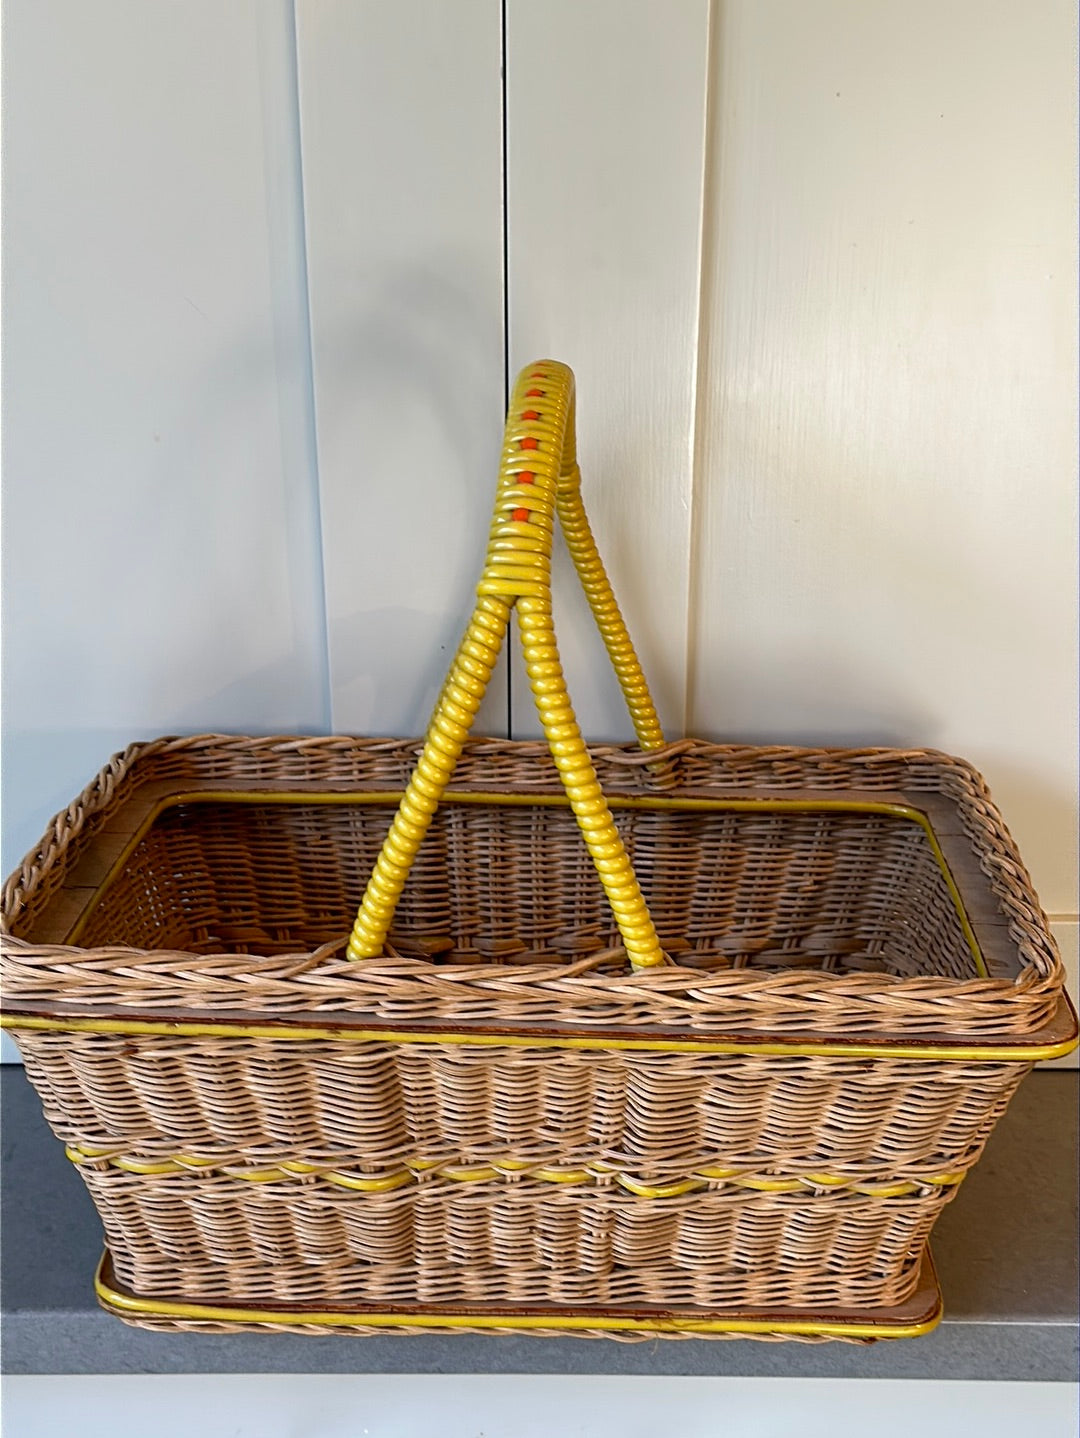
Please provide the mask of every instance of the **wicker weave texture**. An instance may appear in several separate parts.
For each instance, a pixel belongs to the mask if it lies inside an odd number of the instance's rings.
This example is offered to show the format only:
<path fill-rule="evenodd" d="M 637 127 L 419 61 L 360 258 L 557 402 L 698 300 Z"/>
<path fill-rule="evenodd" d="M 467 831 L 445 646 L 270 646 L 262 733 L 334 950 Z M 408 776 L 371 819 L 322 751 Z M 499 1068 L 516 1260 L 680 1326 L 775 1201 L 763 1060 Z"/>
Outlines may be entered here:
<path fill-rule="evenodd" d="M 841 1180 L 917 1177 L 969 1169 L 1028 1065 L 788 1056 L 610 1052 L 552 1052 L 543 1048 L 446 1046 L 49 1033 L 19 1035 L 28 1070 L 57 1136 L 70 1145 L 154 1161 L 187 1153 L 219 1163 L 263 1166 L 295 1159 L 322 1166 L 359 1165 L 376 1174 L 417 1158 L 431 1164 L 502 1162 L 557 1165 L 610 1164 L 651 1184 L 681 1179 L 701 1166 L 721 1164 L 752 1174 L 826 1173 Z"/>
<path fill-rule="evenodd" d="M 610 1052 L 553 1054 L 543 1049 L 510 1049 L 36 1034 L 21 1037 L 29 1069 L 58 1135 L 71 1146 L 102 1215 L 120 1278 L 141 1295 L 239 1302 L 531 1303 L 858 1306 L 901 1303 L 910 1295 L 926 1236 L 1023 1076 L 1023 1065 Z M 624 1183 L 672 1190 L 657 1199 L 627 1191 Z M 356 1192 L 356 1181 L 398 1184 L 387 1192 Z M 701 1180 L 720 1165 L 730 1177 Z"/>
<path fill-rule="evenodd" d="M 99 908 L 88 947 L 34 943 L 35 928 L 99 834 L 116 824 L 144 786 L 251 785 L 272 789 L 401 790 L 416 754 L 415 742 L 348 740 L 243 740 L 208 736 L 132 746 L 65 812 L 4 888 L 4 987 L 8 998 L 131 1007 L 368 1013 L 405 1022 L 552 1021 L 711 1031 L 949 1033 L 981 1038 L 1028 1034 L 1048 1023 L 1062 994 L 1063 972 L 1046 921 L 1016 849 L 977 774 L 962 762 L 928 752 L 751 749 L 684 741 L 659 752 L 657 773 L 633 749 L 599 749 L 594 756 L 606 790 L 614 796 L 732 797 L 901 793 L 940 796 L 952 806 L 958 834 L 978 868 L 990 929 L 1008 938 L 1008 956 L 985 978 L 971 976 L 970 956 L 916 826 L 883 816 L 622 814 L 659 923 L 676 949 L 673 966 L 634 976 L 602 957 L 612 927 L 569 814 L 557 809 L 450 808 L 406 889 L 405 935 L 460 944 L 450 964 L 409 954 L 352 967 L 336 957 L 351 877 L 361 871 L 387 815 L 385 808 L 314 806 L 295 815 L 199 804 L 197 821 L 180 811 L 158 824 L 137 858 L 150 890 L 122 881 Z M 465 748 L 454 783 L 460 788 L 517 795 L 560 793 L 551 759 L 542 745 L 479 740 Z M 192 889 L 177 908 L 166 861 L 175 857 Z M 702 843 L 724 869 L 724 885 L 694 856 Z M 446 881 L 453 845 L 471 866 L 454 872 L 449 902 Z M 312 956 L 311 944 L 325 937 L 332 950 Z M 538 833 L 555 845 L 536 858 Z"/>
<path fill-rule="evenodd" d="M 85 1180 L 103 1215 L 117 1273 L 124 1284 L 145 1297 L 183 1294 L 191 1302 L 284 1303 L 337 1308 L 355 1304 L 492 1304 L 639 1307 L 646 1304 L 712 1310 L 744 1305 L 817 1307 L 903 1303 L 913 1290 L 926 1237 L 948 1195 L 875 1201 L 861 1196 L 771 1197 L 709 1193 L 681 1199 L 647 1200 L 609 1191 L 585 1193 L 519 1183 L 490 1192 L 464 1184 L 425 1184 L 419 1192 L 357 1198 L 313 1182 L 297 1196 L 274 1184 L 239 1186 L 194 1176 L 154 1180 L 90 1171 Z M 231 1260 L 225 1270 L 217 1257 L 227 1244 Z"/>
<path fill-rule="evenodd" d="M 966 1042 L 1023 1038 L 1044 1026 L 1060 1001 L 1062 970 L 1022 863 L 977 774 L 961 762 L 926 752 L 739 749 L 687 741 L 647 756 L 622 747 L 596 750 L 595 761 L 672 963 L 631 975 L 570 813 L 558 804 L 447 803 L 407 884 L 388 956 L 356 965 L 339 957 L 356 895 L 417 752 L 403 741 L 204 738 L 137 745 L 116 760 L 55 824 L 4 890 L 4 1002 L 56 1014 L 57 1032 L 18 1032 L 29 1074 L 100 1208 L 119 1279 L 138 1294 L 212 1303 L 380 1304 L 665 1305 L 714 1312 L 741 1306 L 870 1309 L 910 1297 L 928 1233 L 1029 1067 L 1028 1063 L 741 1052 L 634 1052 L 603 1041 L 607 1031 L 661 1040 L 730 1034 Z M 496 1025 L 514 1042 L 451 1043 L 63 1031 L 65 1005 L 119 1027 L 139 1016 L 269 1023 L 277 1016 L 396 1027 Z M 456 791 L 555 799 L 561 790 L 546 750 L 537 745 L 482 740 L 465 747 Z M 987 953 L 988 974 L 979 974 L 953 898 L 923 828 L 894 813 L 813 810 L 814 799 L 863 801 L 937 804 L 935 823 L 966 867 L 961 893 Z M 188 794 L 160 811 L 95 900 L 77 945 L 39 938 L 69 910 L 74 921 L 101 880 L 95 848 L 165 796 Z M 787 798 L 803 806 L 794 812 L 618 809 L 618 799 Z M 528 1037 L 531 1024 L 596 1037 L 587 1050 L 560 1050 Z M 200 792 L 246 790 L 243 804 Z M 287 805 L 258 799 L 263 793 L 300 795 Z M 279 1326 L 307 1330 L 299 1309 Z"/>
<path fill-rule="evenodd" d="M 914 977 L 927 970 L 965 980 L 978 976 L 942 875 L 919 825 L 890 815 L 857 813 L 731 813 L 629 812 L 616 820 L 647 895 L 665 948 L 682 963 L 714 970 L 809 968 L 830 972 L 874 971 Z M 353 896 L 378 854 L 387 817 L 381 808 L 198 803 L 163 813 L 95 912 L 79 941 L 91 949 L 121 937 L 135 947 L 164 947 L 201 952 L 297 953 L 331 942 L 349 928 Z M 424 938 L 446 939 L 454 947 L 437 956 L 440 963 L 562 963 L 566 950 L 582 955 L 619 946 L 619 936 L 572 814 L 567 809 L 446 806 L 437 814 L 413 870 L 393 933 L 395 948 L 422 958 Z"/>

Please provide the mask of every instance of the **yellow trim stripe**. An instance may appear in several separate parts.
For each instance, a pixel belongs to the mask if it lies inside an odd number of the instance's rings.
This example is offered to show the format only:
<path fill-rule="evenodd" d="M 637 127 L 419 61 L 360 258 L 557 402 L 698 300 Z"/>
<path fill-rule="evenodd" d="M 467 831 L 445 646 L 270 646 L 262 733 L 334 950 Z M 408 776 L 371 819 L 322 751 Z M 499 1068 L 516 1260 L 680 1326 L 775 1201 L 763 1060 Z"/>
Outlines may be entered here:
<path fill-rule="evenodd" d="M 0 1014 L 0 1029 L 52 1032 L 81 1032 L 108 1035 L 158 1035 L 178 1037 L 256 1038 L 277 1041 L 344 1041 L 366 1043 L 424 1044 L 595 1051 L 616 1051 L 734 1055 L 743 1054 L 808 1057 L 893 1058 L 971 1062 L 1034 1062 L 1066 1055 L 1078 1046 L 1077 1036 L 1044 1045 L 989 1045 L 974 1047 L 941 1045 L 895 1045 L 818 1043 L 731 1041 L 605 1038 L 601 1036 L 537 1035 L 418 1031 L 320 1028 L 315 1026 L 233 1025 L 225 1023 L 41 1017 L 14 1013 Z"/>
<path fill-rule="evenodd" d="M 436 1330 L 455 1329 L 495 1329 L 638 1332 L 643 1333 L 782 1333 L 829 1337 L 874 1338 L 902 1338 L 922 1336 L 936 1328 L 942 1317 L 941 1299 L 929 1254 L 925 1261 L 938 1296 L 930 1315 L 910 1323 L 864 1323 L 844 1321 L 817 1321 L 808 1316 L 796 1319 L 714 1319 L 673 1315 L 642 1319 L 609 1315 L 582 1315 L 569 1311 L 543 1315 L 526 1313 L 510 1315 L 385 1312 L 366 1314 L 300 1309 L 278 1311 L 142 1298 L 120 1291 L 104 1280 L 107 1252 L 98 1264 L 94 1281 L 95 1291 L 102 1304 L 133 1318 L 171 1318 L 194 1321 L 281 1325 L 288 1322 L 345 1328 L 377 1328 L 420 1327 Z"/>
<path fill-rule="evenodd" d="M 965 910 L 961 896 L 927 814 L 913 806 L 873 801 L 748 799 L 609 795 L 608 808 L 668 812 L 840 812 L 885 814 L 918 824 L 924 831 L 945 882 L 979 977 L 989 977 L 981 950 Z M 225 789 L 173 795 L 155 804 L 106 873 L 65 942 L 76 945 L 100 899 L 156 821 L 167 810 L 184 804 L 215 803 L 354 806 L 400 804 L 404 790 L 360 793 L 285 791 L 237 791 Z M 571 807 L 565 794 L 504 794 L 481 791 L 445 791 L 441 803 L 511 807 Z"/>
<path fill-rule="evenodd" d="M 927 1188 L 959 1185 L 966 1174 L 962 1171 L 884 1183 L 860 1182 L 843 1176 L 810 1174 L 785 1178 L 762 1176 L 730 1169 L 710 1168 L 691 1173 L 688 1177 L 661 1185 L 650 1185 L 601 1163 L 574 1169 L 534 1167 L 519 1161 L 500 1159 L 473 1165 L 442 1164 L 424 1160 L 405 1160 L 399 1169 L 379 1175 L 362 1175 L 300 1162 L 287 1162 L 267 1168 L 244 1167 L 181 1154 L 161 1160 L 143 1160 L 78 1145 L 66 1146 L 65 1154 L 75 1165 L 103 1162 L 121 1171 L 145 1177 L 215 1170 L 231 1178 L 251 1182 L 271 1182 L 315 1176 L 335 1186 L 368 1193 L 388 1192 L 419 1182 L 422 1174 L 456 1182 L 491 1182 L 518 1172 L 540 1182 L 590 1187 L 608 1178 L 635 1196 L 656 1200 L 702 1191 L 716 1183 L 763 1192 L 804 1192 L 815 1189 L 846 1190 L 865 1196 L 887 1198 L 912 1195 Z"/>

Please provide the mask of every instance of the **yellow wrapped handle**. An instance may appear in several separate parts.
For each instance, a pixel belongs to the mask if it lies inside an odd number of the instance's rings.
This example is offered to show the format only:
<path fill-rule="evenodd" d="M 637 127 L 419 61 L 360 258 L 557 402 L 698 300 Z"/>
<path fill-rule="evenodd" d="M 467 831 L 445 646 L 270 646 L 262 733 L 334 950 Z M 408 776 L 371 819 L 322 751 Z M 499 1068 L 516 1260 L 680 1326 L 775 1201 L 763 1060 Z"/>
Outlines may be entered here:
<path fill-rule="evenodd" d="M 574 427 L 574 377 L 569 367 L 553 361 L 538 361 L 521 371 L 511 396 L 489 545 L 474 612 L 438 699 L 421 754 L 372 874 L 348 946 L 349 959 L 365 959 L 380 955 L 410 868 L 457 762 L 487 687 L 515 605 L 529 680 L 546 737 L 584 839 L 599 874 L 634 969 L 664 962 L 655 929 L 580 733 L 563 676 L 552 620 L 550 572 L 553 529 L 556 515 L 621 686 L 642 749 L 658 748 L 665 742 L 648 687 L 598 553 L 581 499 Z"/>

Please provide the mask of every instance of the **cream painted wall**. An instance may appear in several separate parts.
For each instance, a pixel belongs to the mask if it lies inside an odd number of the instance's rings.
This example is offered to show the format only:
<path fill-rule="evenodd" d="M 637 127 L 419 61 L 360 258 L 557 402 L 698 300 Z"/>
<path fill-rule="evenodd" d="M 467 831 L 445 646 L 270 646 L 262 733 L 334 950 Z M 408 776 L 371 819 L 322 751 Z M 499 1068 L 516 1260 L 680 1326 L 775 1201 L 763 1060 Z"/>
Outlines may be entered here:
<path fill-rule="evenodd" d="M 484 553 L 505 408 L 503 326 L 502 128 L 500 0 L 407 0 L 300 0 L 296 8 L 304 191 L 333 731 L 375 734 L 422 733 L 462 629 Z M 479 733 L 507 733 L 507 679 L 497 672 L 477 722 Z"/>
<path fill-rule="evenodd" d="M 704 735 L 936 746 L 971 758 L 985 773 L 1052 913 L 1076 914 L 1076 432 L 1075 9 L 1067 0 L 1028 5 L 992 0 L 917 0 L 899 7 L 845 0 L 732 0 L 718 5 L 714 25 L 695 509 L 689 728 Z"/>
<path fill-rule="evenodd" d="M 585 497 L 594 530 L 651 683 L 662 723 L 671 734 L 685 733 L 693 472 L 693 439 L 708 59 L 708 0 L 626 4 L 619 0 L 548 0 L 543 6 L 511 0 L 507 9 L 507 139 L 508 335 L 511 372 L 543 354 L 562 359 L 574 368 L 579 390 L 578 433 Z M 582 730 L 593 737 L 632 735 L 625 708 L 571 565 L 560 545 L 553 568 L 554 602 L 562 653 Z M 541 733 L 524 670 L 516 668 L 513 692 L 513 733 L 521 738 Z"/>
<path fill-rule="evenodd" d="M 901 7 L 828 0 L 807 7 L 784 0 L 720 0 L 712 32 L 687 725 L 702 736 L 931 746 L 967 756 L 983 771 L 1027 861 L 1077 988 L 1077 439 L 1076 12 L 1066 0 L 1032 6 L 983 0 L 918 1 Z"/>
<path fill-rule="evenodd" d="M 207 729 L 318 732 L 329 723 L 291 2 L 287 0 L 184 0 L 12 0 L 4 6 L 3 289 L 3 869 L 7 873 L 114 750 L 137 738 Z"/>

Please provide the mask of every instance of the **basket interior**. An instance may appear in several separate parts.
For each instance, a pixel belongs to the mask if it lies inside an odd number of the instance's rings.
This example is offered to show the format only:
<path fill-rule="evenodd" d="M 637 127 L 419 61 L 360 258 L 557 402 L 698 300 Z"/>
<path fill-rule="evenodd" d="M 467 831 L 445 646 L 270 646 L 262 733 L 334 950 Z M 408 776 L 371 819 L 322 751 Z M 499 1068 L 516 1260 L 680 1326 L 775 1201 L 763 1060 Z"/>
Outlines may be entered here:
<path fill-rule="evenodd" d="M 754 811 L 614 810 L 663 944 L 680 963 L 705 968 L 799 968 L 972 978 L 979 974 L 944 873 L 922 826 L 897 814 L 851 810 Z M 346 935 L 394 811 L 382 803 L 274 803 L 261 796 L 257 802 L 182 801 L 164 809 L 97 896 L 73 937 L 84 948 L 115 944 L 205 952 L 303 952 Z M 571 811 L 561 804 L 446 803 L 438 812 L 407 883 L 391 937 L 399 951 L 450 963 L 567 962 L 621 942 Z"/>

